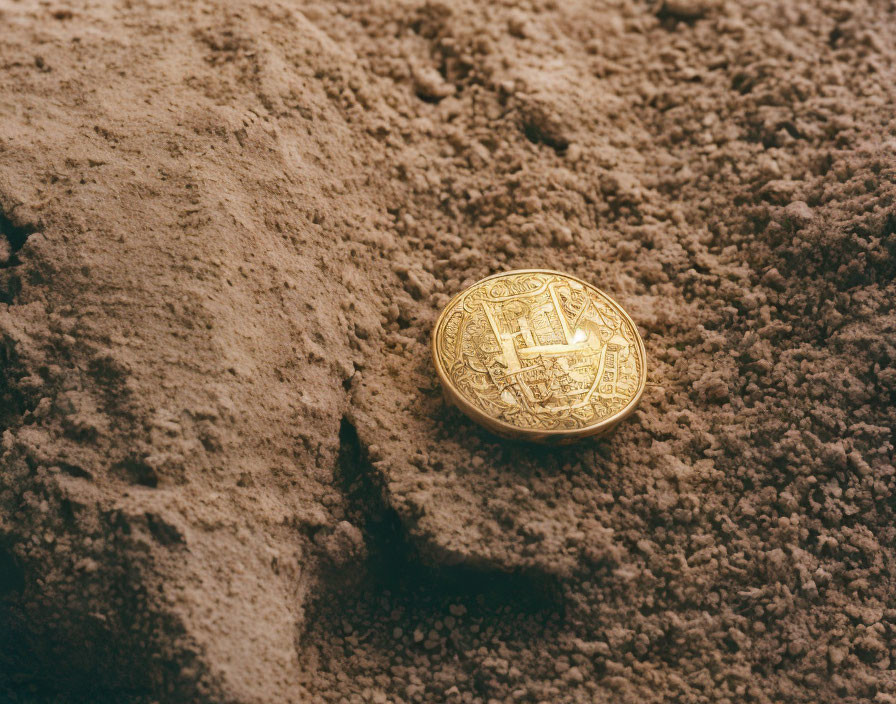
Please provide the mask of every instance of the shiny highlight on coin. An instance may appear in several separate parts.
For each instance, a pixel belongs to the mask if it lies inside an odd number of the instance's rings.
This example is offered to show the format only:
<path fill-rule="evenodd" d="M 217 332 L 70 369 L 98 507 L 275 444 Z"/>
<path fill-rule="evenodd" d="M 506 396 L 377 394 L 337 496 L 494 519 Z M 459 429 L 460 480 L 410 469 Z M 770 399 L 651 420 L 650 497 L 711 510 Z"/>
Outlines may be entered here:
<path fill-rule="evenodd" d="M 580 279 L 553 270 L 512 270 L 485 278 L 454 297 L 443 310 L 432 333 L 432 354 L 447 400 L 484 427 L 501 436 L 546 443 L 566 444 L 588 436 L 605 436 L 636 408 L 646 383 L 646 352 L 634 322 L 611 297 Z"/>

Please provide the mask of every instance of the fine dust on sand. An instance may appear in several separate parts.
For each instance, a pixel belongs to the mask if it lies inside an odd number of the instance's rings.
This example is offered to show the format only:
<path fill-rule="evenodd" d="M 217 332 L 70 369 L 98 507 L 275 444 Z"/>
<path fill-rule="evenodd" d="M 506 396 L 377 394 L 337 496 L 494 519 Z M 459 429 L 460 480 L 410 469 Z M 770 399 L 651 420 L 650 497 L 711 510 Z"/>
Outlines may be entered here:
<path fill-rule="evenodd" d="M 896 167 L 894 11 L 886 0 L 603 0 L 316 2 L 196 0 L 93 2 L 0 0 L 0 695 L 13 702 L 476 702 L 871 702 L 896 703 L 896 641 L 893 404 L 896 393 Z M 650 360 L 650 384 L 638 412 L 609 440 L 549 450 L 499 441 L 443 405 L 427 352 L 428 333 L 442 305 L 464 285 L 496 271 L 523 266 L 566 270 L 611 292 L 639 322 Z"/>

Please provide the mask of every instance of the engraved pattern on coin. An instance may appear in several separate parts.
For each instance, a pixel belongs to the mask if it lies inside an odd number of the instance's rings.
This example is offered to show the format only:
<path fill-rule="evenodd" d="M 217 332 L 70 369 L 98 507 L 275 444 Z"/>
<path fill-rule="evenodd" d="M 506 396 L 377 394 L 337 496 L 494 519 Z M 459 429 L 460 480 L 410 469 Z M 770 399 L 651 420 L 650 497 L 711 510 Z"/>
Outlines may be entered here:
<path fill-rule="evenodd" d="M 435 337 L 435 356 L 449 382 L 465 400 L 488 416 L 523 430 L 556 431 L 583 429 L 617 415 L 638 395 L 645 371 L 639 338 L 629 319 L 617 304 L 598 290 L 561 274 L 538 271 L 523 271 L 483 280 L 452 301 L 442 316 Z"/>

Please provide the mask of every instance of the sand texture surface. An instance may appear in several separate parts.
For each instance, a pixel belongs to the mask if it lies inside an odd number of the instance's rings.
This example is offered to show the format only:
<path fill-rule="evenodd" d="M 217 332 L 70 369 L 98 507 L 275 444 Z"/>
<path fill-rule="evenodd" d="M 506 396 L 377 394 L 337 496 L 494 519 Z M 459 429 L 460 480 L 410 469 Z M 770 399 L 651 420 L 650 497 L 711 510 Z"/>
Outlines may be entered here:
<path fill-rule="evenodd" d="M 14 702 L 493 704 L 500 703 L 896 703 L 896 471 L 894 461 L 896 325 L 896 8 L 887 0 L 610 0 L 452 1 L 0 0 L 0 700 Z M 640 408 L 610 439 L 550 449 L 499 440 L 444 404 L 429 354 L 429 332 L 442 306 L 463 287 L 498 270 L 530 267 L 564 270 L 610 292 L 636 320 L 648 350 L 649 380 Z"/>

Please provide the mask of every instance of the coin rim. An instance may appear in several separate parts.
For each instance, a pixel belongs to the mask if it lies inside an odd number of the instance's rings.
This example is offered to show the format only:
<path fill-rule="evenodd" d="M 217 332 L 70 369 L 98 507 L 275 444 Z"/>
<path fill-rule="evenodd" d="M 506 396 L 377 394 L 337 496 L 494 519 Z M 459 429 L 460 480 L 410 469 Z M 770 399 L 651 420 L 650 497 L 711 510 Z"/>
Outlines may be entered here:
<path fill-rule="evenodd" d="M 431 353 L 436 370 L 445 391 L 450 393 L 453 400 L 466 415 L 486 428 L 505 435 L 532 439 L 549 438 L 575 438 L 591 436 L 603 430 L 609 430 L 631 414 L 637 406 L 645 390 L 647 375 L 647 360 L 646 349 L 636 324 L 618 302 L 602 290 L 578 277 L 554 270 L 546 269 L 516 269 L 493 274 L 477 281 L 455 294 L 443 308 L 432 330 L 431 337 Z M 631 325 L 635 335 L 643 371 L 637 392 L 627 404 L 617 413 L 594 424 L 578 429 L 542 430 L 516 426 L 490 416 L 474 406 L 455 387 L 443 369 L 437 353 L 437 342 L 440 330 L 447 314 L 462 297 L 472 289 L 490 280 L 519 274 L 540 273 L 554 275 L 573 280 L 601 294 L 621 315 Z"/>

